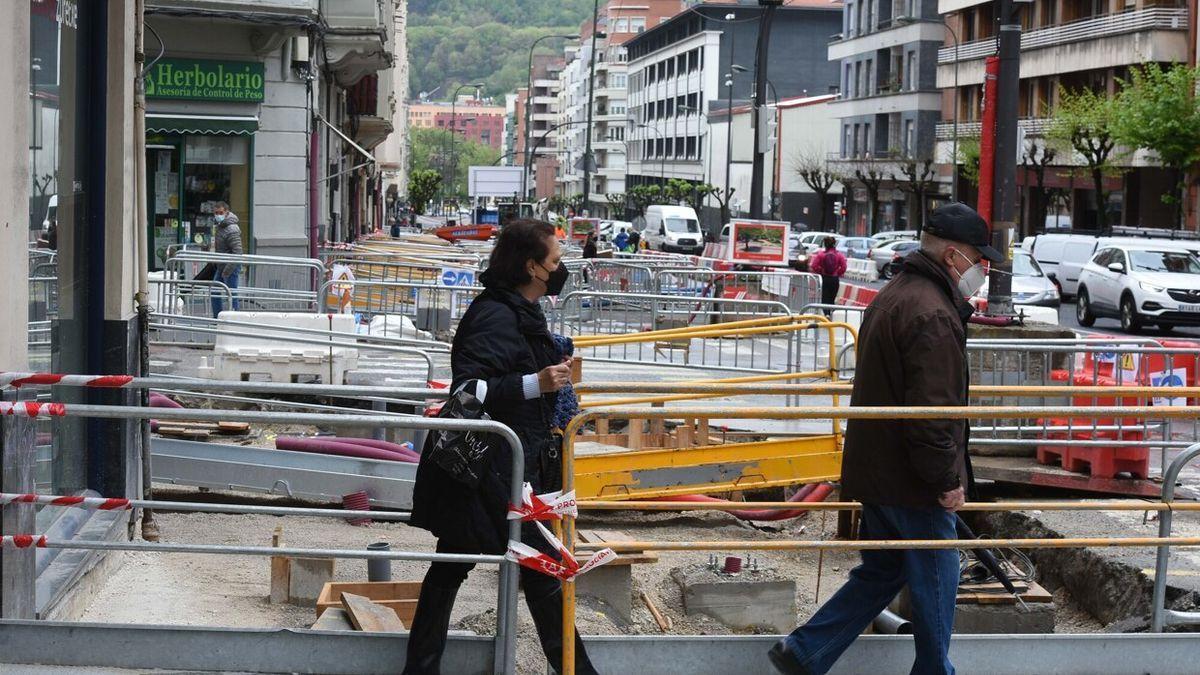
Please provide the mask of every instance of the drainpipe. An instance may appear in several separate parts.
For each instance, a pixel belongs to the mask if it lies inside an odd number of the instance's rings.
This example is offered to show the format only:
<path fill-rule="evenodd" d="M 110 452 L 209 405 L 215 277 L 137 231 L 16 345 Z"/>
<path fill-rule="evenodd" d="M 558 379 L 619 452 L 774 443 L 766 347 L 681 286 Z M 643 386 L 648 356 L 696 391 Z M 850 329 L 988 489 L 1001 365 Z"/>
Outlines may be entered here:
<path fill-rule="evenodd" d="M 151 253 L 148 240 L 148 225 L 146 180 L 146 161 L 145 92 L 144 79 L 152 64 L 146 65 L 144 42 L 144 0 L 135 0 L 135 65 L 133 137 L 135 168 L 135 258 L 138 276 L 135 297 L 137 308 L 137 329 L 139 344 L 139 375 L 144 377 L 150 374 L 149 320 L 151 311 L 148 301 L 148 260 Z M 143 499 L 152 501 L 151 434 L 149 419 L 140 422 L 141 494 Z M 159 533 L 151 509 L 143 509 L 141 516 L 142 537 L 147 541 L 158 541 Z M 139 394 L 139 405 L 148 406 L 149 389 L 142 389 Z M 130 525 L 132 533 L 133 521 Z"/>

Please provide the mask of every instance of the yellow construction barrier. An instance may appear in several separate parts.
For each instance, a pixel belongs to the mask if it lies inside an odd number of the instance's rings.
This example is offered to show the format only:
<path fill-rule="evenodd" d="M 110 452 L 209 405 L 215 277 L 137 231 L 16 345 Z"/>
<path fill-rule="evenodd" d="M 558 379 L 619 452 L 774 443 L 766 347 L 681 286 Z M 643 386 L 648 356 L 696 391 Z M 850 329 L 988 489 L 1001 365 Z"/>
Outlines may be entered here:
<path fill-rule="evenodd" d="M 1142 417 L 1193 419 L 1200 416 L 1200 407 L 1108 406 L 1057 406 L 867 407 L 830 406 L 797 408 L 761 407 L 657 408 L 632 410 L 612 407 L 588 410 L 574 418 L 565 429 L 562 458 L 565 492 L 577 488 L 575 445 L 577 434 L 586 424 L 597 421 L 635 417 L 650 419 L 877 419 L 1024 419 L 1032 417 L 1068 417 L 1081 418 Z M 767 550 L 973 548 L 980 546 L 978 540 L 922 540 L 918 541 L 859 541 L 849 542 L 799 541 L 639 542 L 611 544 L 614 550 Z M 1036 548 L 1096 546 L 1131 546 L 1200 545 L 1200 538 L 1140 538 L 1122 538 L 989 540 L 990 546 Z M 563 584 L 563 661 L 560 673 L 574 675 L 575 584 L 566 580 Z M 1081 394 L 1078 389 L 1112 390 L 1116 393 L 1129 395 L 1131 387 L 1045 387 L 1057 395 L 1069 396 Z M 568 515 L 562 521 L 560 529 L 567 551 L 576 551 L 576 522 Z M 1166 388 L 1147 388 L 1146 396 L 1179 397 L 1195 395 L 1196 387 Z M 1014 505 L 973 505 L 971 510 L 1014 510 Z M 637 503 L 623 500 L 608 500 L 604 506 L 614 508 L 631 508 Z M 1030 388 L 1008 387 L 1006 393 L 1017 396 Z M 795 508 L 796 504 L 771 502 L 770 508 Z M 673 503 L 676 509 L 715 506 L 706 504 L 695 507 Z M 661 385 L 656 391 L 676 391 L 671 385 Z M 760 504 L 739 503 L 738 508 L 756 507 Z"/>

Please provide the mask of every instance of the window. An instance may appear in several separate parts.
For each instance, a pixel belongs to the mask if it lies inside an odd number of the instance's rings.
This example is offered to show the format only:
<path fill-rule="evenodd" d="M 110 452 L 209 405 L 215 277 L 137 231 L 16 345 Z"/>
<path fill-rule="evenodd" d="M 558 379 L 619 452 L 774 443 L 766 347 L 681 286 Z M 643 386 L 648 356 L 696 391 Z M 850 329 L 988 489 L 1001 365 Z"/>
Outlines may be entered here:
<path fill-rule="evenodd" d="M 844 128 L 843 136 L 842 157 L 853 157 L 853 133 L 851 125 L 845 125 Z"/>
<path fill-rule="evenodd" d="M 666 138 L 665 141 L 665 156 L 669 157 L 674 155 L 674 138 Z"/>
<path fill-rule="evenodd" d="M 919 80 L 917 69 L 917 52 L 914 50 L 908 52 L 907 59 L 907 72 L 908 80 L 906 89 L 912 91 L 917 89 Z"/>
<path fill-rule="evenodd" d="M 697 157 L 697 137 L 693 136 L 689 136 L 686 140 L 686 156 L 689 158 Z"/>
<path fill-rule="evenodd" d="M 626 114 L 626 106 L 622 104 L 617 104 L 613 103 L 615 104 L 610 104 L 609 110 L 609 114 L 614 115 L 622 115 Z"/>
<path fill-rule="evenodd" d="M 877 93 L 876 80 L 876 74 L 874 64 L 874 59 L 868 59 L 866 63 L 867 77 L 868 78 L 866 90 L 866 95 L 873 95 Z"/>
<path fill-rule="evenodd" d="M 617 74 L 611 76 L 610 81 L 610 87 L 624 89 L 627 87 L 627 75 L 622 75 Z"/>
<path fill-rule="evenodd" d="M 636 33 L 644 32 L 646 27 L 646 21 L 645 17 L 632 17 L 630 20 L 630 31 Z"/>
<path fill-rule="evenodd" d="M 864 88 L 862 82 L 863 73 L 862 72 L 863 64 L 861 61 L 854 64 L 855 75 L 854 79 L 852 97 L 855 98 L 859 97 Z"/>
<path fill-rule="evenodd" d="M 614 33 L 625 33 L 629 32 L 629 20 L 626 18 L 620 18 L 616 20 L 615 24 Z"/>
<path fill-rule="evenodd" d="M 906 120 L 905 125 L 904 148 L 905 154 L 910 156 L 915 155 L 915 125 L 914 120 Z"/>
<path fill-rule="evenodd" d="M 864 155 L 869 156 L 873 154 L 875 145 L 871 134 L 872 128 L 872 124 L 868 123 L 864 125 L 864 140 L 863 149 Z"/>
<path fill-rule="evenodd" d="M 845 66 L 845 79 L 843 85 L 843 90 L 848 98 L 852 98 L 854 96 L 853 77 L 852 65 L 848 63 Z"/>

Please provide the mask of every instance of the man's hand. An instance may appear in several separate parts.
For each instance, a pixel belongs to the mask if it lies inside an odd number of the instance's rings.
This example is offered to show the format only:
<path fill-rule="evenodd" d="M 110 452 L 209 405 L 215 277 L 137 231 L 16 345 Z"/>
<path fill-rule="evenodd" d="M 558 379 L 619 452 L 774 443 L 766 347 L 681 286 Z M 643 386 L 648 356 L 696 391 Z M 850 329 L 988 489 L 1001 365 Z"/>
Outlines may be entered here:
<path fill-rule="evenodd" d="M 570 383 L 571 373 L 572 359 L 568 358 L 558 365 L 547 366 L 538 373 L 538 378 L 539 388 L 542 393 L 548 393 L 555 392 Z"/>
<path fill-rule="evenodd" d="M 965 489 L 961 486 L 950 491 L 943 493 L 939 498 L 939 504 L 949 512 L 954 512 L 960 509 L 965 503 Z"/>

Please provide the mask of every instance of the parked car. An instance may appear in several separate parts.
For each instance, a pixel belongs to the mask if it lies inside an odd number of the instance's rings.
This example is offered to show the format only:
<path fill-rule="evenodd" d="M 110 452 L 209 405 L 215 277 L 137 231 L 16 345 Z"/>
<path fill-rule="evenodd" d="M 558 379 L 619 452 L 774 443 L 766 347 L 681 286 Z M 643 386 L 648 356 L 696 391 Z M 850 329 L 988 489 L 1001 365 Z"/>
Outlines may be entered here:
<path fill-rule="evenodd" d="M 1012 268 L 1012 302 L 1016 305 L 1036 306 L 1058 308 L 1061 303 L 1061 295 L 1055 283 L 1041 268 L 1028 252 L 1016 249 L 1013 253 Z M 988 297 L 989 283 L 986 281 L 976 296 L 983 299 Z"/>
<path fill-rule="evenodd" d="M 830 232 L 807 232 L 800 235 L 798 241 L 800 245 L 806 250 L 809 255 L 813 254 L 823 248 L 824 239 L 828 237 L 832 237 L 836 240 L 844 239 L 844 235 Z"/>
<path fill-rule="evenodd" d="M 1123 330 L 1134 333 L 1147 324 L 1155 324 L 1164 329 L 1179 325 L 1200 325 L 1200 260 L 1189 252 L 1143 243 L 1142 246 L 1125 245 L 1104 247 L 1097 252 L 1080 273 L 1076 311 L 1077 320 L 1081 326 L 1092 326 L 1098 317 L 1113 317 L 1119 319 Z"/>
<path fill-rule="evenodd" d="M 646 225 L 642 235 L 651 249 L 669 252 L 676 252 L 697 255 L 704 251 L 704 238 L 699 225 L 699 220 L 694 210 L 690 207 L 665 205 L 652 205 L 647 208 L 645 217 Z"/>
<path fill-rule="evenodd" d="M 836 248 L 848 258 L 865 259 L 870 258 L 870 252 L 878 243 L 870 237 L 846 237 L 839 240 Z"/>
<path fill-rule="evenodd" d="M 915 230 L 903 230 L 899 231 L 878 232 L 870 237 L 880 245 L 894 241 L 907 240 L 916 240 L 918 237 L 918 232 Z"/>
<path fill-rule="evenodd" d="M 875 261 L 880 277 L 884 279 L 891 279 L 899 271 L 901 260 L 911 252 L 918 249 L 920 245 L 919 241 L 905 240 L 895 240 L 878 246 L 870 251 L 870 256 Z"/>
<path fill-rule="evenodd" d="M 1159 247 L 1163 250 L 1180 250 L 1189 252 L 1195 255 L 1200 254 L 1200 241 L 1192 239 L 1170 239 L 1156 237 L 1156 233 L 1165 233 L 1169 231 L 1144 228 L 1127 228 L 1123 230 L 1114 229 L 1124 236 L 1098 236 L 1094 233 L 1065 233 L 1053 232 L 1026 238 L 1020 247 L 1030 252 L 1046 274 L 1055 280 L 1063 297 L 1074 296 L 1077 292 L 1082 269 L 1102 247 L 1123 245 Z M 1125 234 L 1135 232 L 1139 235 Z"/>

